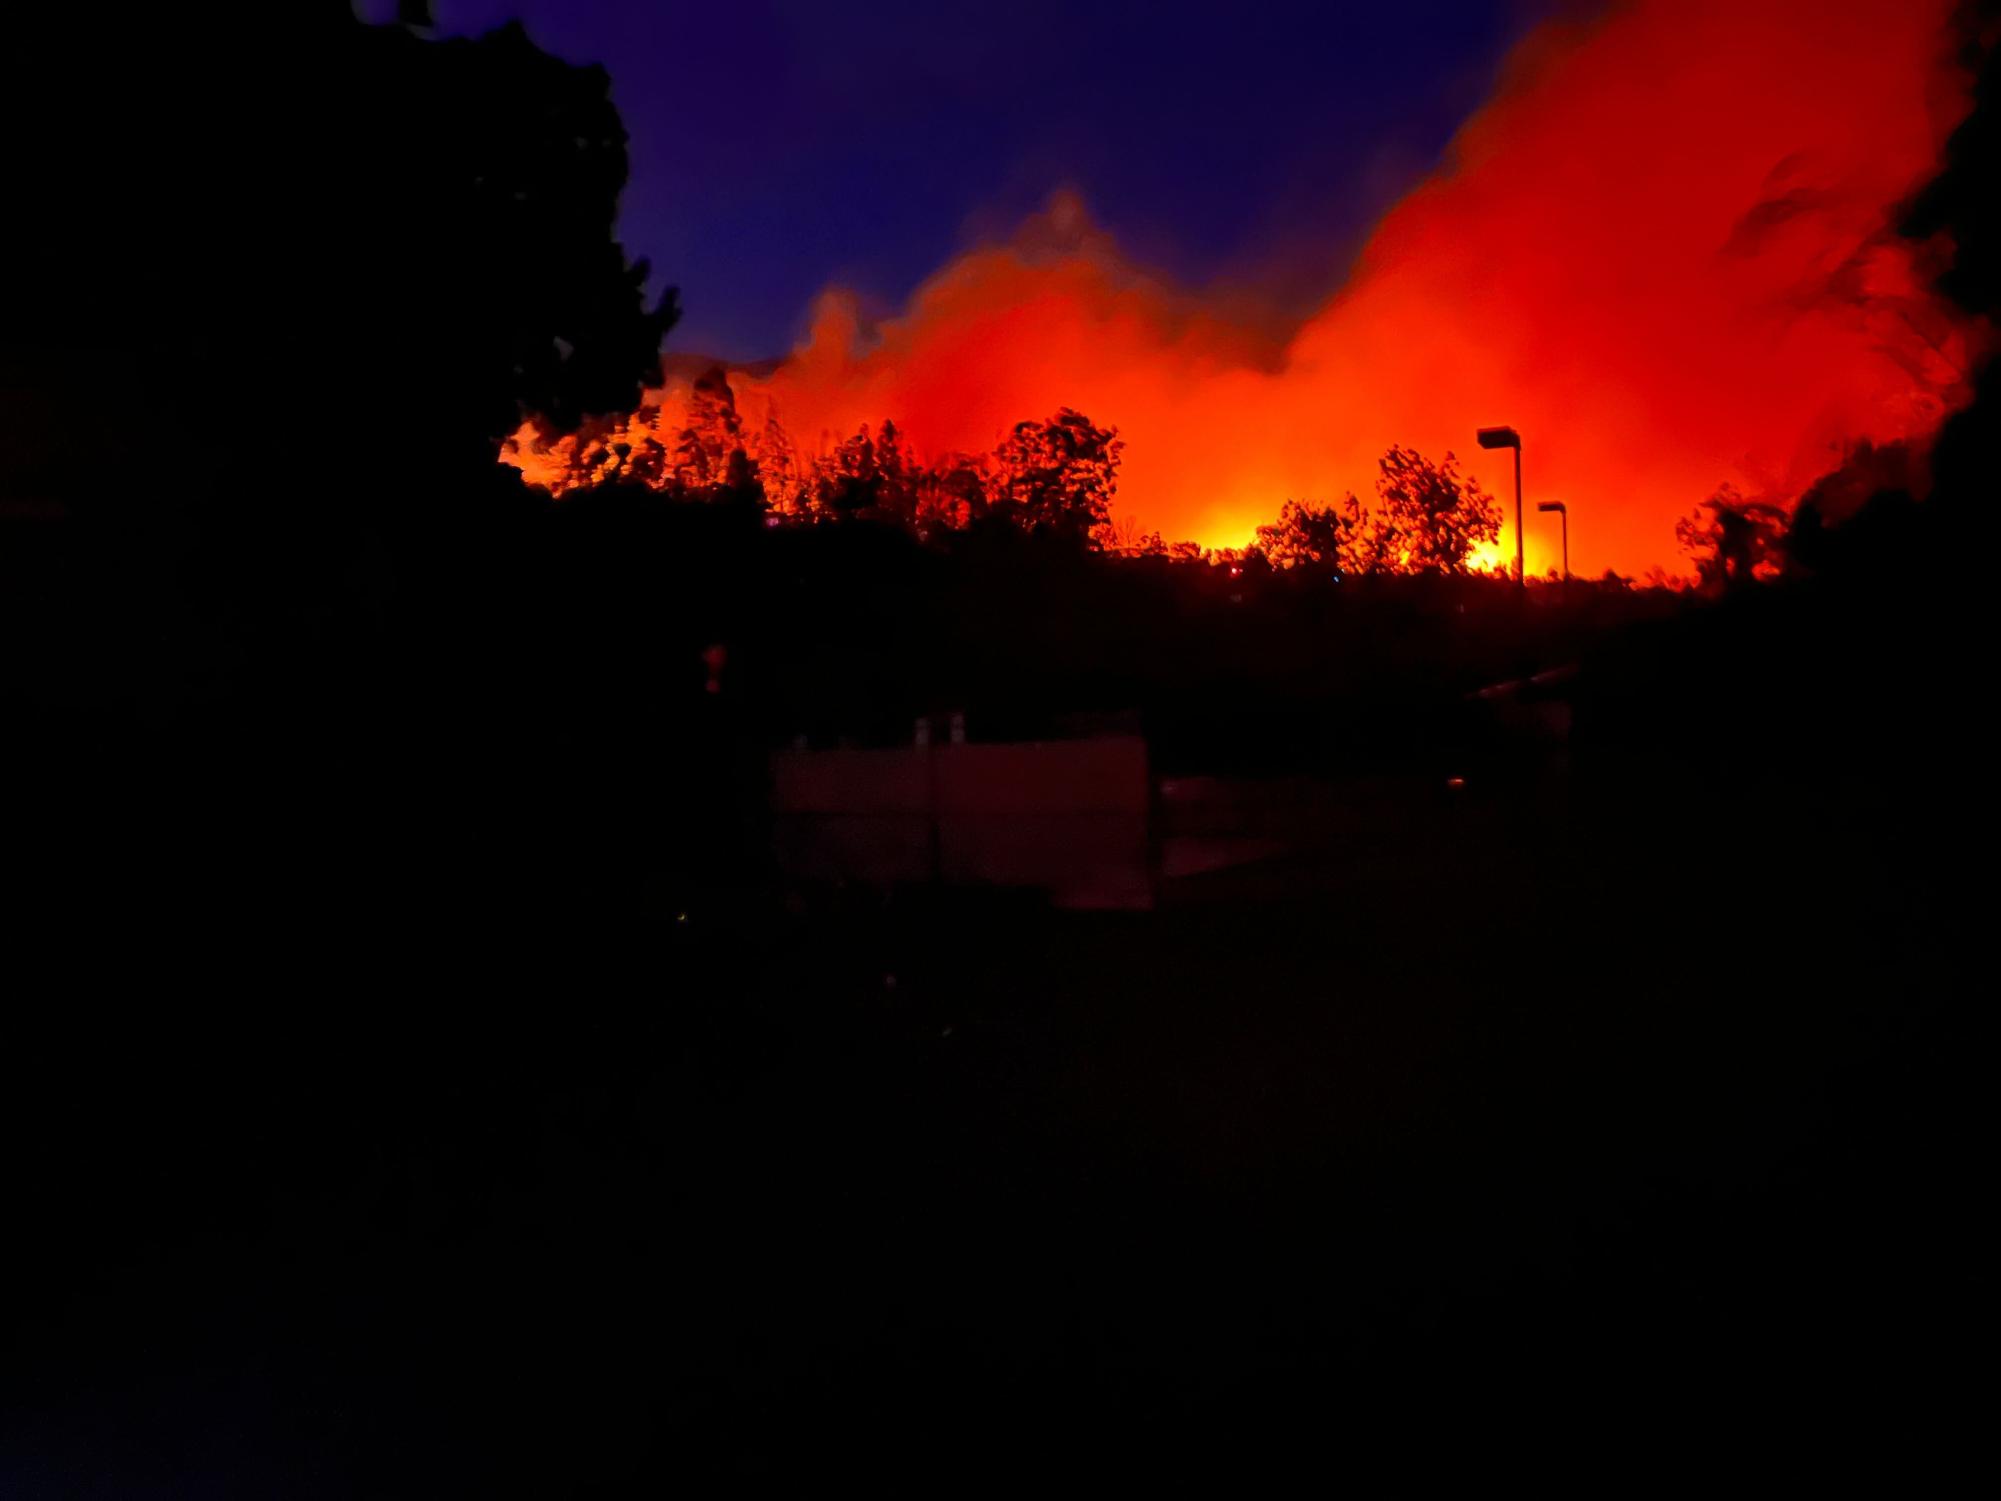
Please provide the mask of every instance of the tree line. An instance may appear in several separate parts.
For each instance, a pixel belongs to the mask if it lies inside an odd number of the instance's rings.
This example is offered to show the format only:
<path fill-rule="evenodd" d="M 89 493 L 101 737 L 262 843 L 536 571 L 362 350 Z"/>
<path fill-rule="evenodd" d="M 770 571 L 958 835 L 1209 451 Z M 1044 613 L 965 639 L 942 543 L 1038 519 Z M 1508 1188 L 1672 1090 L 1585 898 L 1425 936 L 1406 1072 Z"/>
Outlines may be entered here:
<path fill-rule="evenodd" d="M 1471 576 L 1482 572 L 1478 550 L 1499 540 L 1501 505 L 1448 451 L 1439 462 L 1397 443 L 1380 458 L 1372 504 L 1350 492 L 1337 502 L 1288 498 L 1245 548 L 1212 548 L 1187 540 L 1172 541 L 1112 514 L 1124 444 L 1118 431 L 1066 406 L 1047 418 L 1018 421 L 991 451 L 920 454 L 891 418 L 808 452 L 784 426 L 774 406 L 760 423 L 746 422 L 725 369 L 714 366 L 695 379 L 684 403 L 646 402 L 629 414 L 597 417 L 564 432 L 537 418 L 509 447 L 555 496 L 600 486 L 638 486 L 680 501 L 749 507 L 779 526 L 867 522 L 897 526 L 924 542 L 994 526 L 1011 527 L 1105 553 L 1256 570 L 1307 570 L 1335 577 Z M 1770 580 L 1803 560 L 1791 541 L 1796 509 L 1748 497 L 1726 482 L 1676 524 L 1675 535 L 1700 587 L 1717 591 Z M 1686 582 L 1656 568 L 1644 582 L 1654 587 L 1680 587 Z M 1822 483 L 1806 497 L 1805 523 L 1817 523 Z M 1857 453 L 1865 465 L 1879 457 L 1865 445 Z M 1608 571 L 1606 582 L 1632 582 Z"/>
<path fill-rule="evenodd" d="M 760 425 L 746 424 L 725 371 L 715 367 L 696 379 L 683 407 L 648 402 L 628 416 L 595 419 L 568 433 L 542 430 L 515 442 L 514 457 L 528 459 L 553 495 L 605 485 L 637 485 L 689 502 L 753 506 L 777 525 L 870 521 L 903 527 L 922 540 L 992 526 L 1010 526 L 1104 552 L 1216 564 L 1331 569 L 1339 575 L 1472 574 L 1478 547 L 1498 539 L 1500 506 L 1448 453 L 1437 463 L 1413 449 L 1394 444 L 1381 459 L 1373 506 L 1351 494 L 1338 503 L 1288 499 L 1245 549 L 1205 548 L 1192 541 L 1170 541 L 1111 516 L 1124 444 L 1118 431 L 1066 406 L 1047 418 L 1018 421 L 990 452 L 919 455 L 890 418 L 807 453 L 771 411 Z"/>

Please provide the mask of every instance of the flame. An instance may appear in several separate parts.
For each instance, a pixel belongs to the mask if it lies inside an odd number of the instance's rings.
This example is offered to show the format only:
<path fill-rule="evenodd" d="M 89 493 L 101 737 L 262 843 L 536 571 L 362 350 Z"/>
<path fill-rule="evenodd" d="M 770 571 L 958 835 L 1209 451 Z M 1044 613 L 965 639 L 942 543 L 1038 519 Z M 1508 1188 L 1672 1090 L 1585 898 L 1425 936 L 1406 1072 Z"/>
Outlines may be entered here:
<path fill-rule="evenodd" d="M 1444 164 L 1383 218 L 1344 284 L 1297 326 L 1274 328 L 1227 289 L 1188 291 L 1131 263 L 1067 193 L 1009 242 L 975 249 L 935 273 L 898 316 L 866 329 L 845 293 L 824 293 L 805 342 L 769 376 L 732 375 L 749 432 L 775 412 L 803 449 L 891 417 L 919 451 L 986 450 L 1017 420 L 1071 406 L 1120 429 L 1127 443 L 1117 514 L 1140 527 L 1217 546 L 1243 546 L 1285 499 L 1372 495 L 1375 459 L 1394 441 L 1439 457 L 1449 450 L 1502 501 L 1507 522 L 1479 563 L 1513 562 L 1513 455 L 1476 449 L 1474 428 L 1506 422 L 1522 432 L 1528 570 L 1555 567 L 1559 537 L 1534 502 L 1568 502 L 1574 570 L 1679 568 L 1672 523 L 1725 480 L 1763 498 L 1789 501 L 1858 442 L 1924 438 L 1962 401 L 1987 336 L 1929 292 L 1941 249 L 1896 237 L 1896 207 L 1936 170 L 1943 141 L 1970 104 L 1946 31 L 1952 0 L 1637 0 L 1588 23 L 1548 23 L 1516 49 L 1495 96 L 1457 133 Z"/>

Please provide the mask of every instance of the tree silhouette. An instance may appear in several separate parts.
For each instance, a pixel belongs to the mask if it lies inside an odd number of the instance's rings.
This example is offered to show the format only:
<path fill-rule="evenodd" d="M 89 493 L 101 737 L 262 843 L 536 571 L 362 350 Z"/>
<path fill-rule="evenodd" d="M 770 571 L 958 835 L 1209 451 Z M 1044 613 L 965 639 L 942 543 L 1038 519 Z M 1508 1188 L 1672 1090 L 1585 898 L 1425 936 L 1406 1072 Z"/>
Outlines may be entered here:
<path fill-rule="evenodd" d="M 1346 510 L 1309 501 L 1286 500 L 1275 523 L 1257 527 L 1257 545 L 1274 566 L 1286 568 L 1308 565 L 1345 572 L 1357 571 L 1365 551 L 1364 520 L 1357 501 L 1349 495 Z"/>
<path fill-rule="evenodd" d="M 915 527 L 917 508 L 917 467 L 904 451 L 901 433 L 892 420 L 884 419 L 876 435 L 874 450 L 878 481 L 874 510 L 878 519 L 909 527 Z"/>
<path fill-rule="evenodd" d="M 750 441 L 750 450 L 769 507 L 783 517 L 796 519 L 807 507 L 806 483 L 796 446 L 780 422 L 775 407 L 768 408 L 764 424 Z"/>
<path fill-rule="evenodd" d="M 815 465 L 812 506 L 816 516 L 838 520 L 874 515 L 883 483 L 871 429 L 865 424 L 854 435 L 838 444 L 832 453 Z"/>
<path fill-rule="evenodd" d="M 734 393 L 723 370 L 715 366 L 696 379 L 672 453 L 672 482 L 677 491 L 693 498 L 711 500 L 744 496 L 754 485 L 756 470 L 747 453 L 742 420 L 737 412 Z"/>
<path fill-rule="evenodd" d="M 289 546 L 282 529 L 317 507 L 306 528 L 339 527 L 359 512 L 406 510 L 447 475 L 489 485 L 494 448 L 531 411 L 566 431 L 590 413 L 632 411 L 676 314 L 672 292 L 648 301 L 645 264 L 628 260 L 613 235 L 627 145 L 602 69 L 575 67 L 537 48 L 518 25 L 475 39 L 433 39 L 413 4 L 397 25 L 367 25 L 345 4 L 294 6 L 141 6 L 108 18 L 90 7 L 35 6 L 10 20 L 9 58 L 74 59 L 78 66 L 44 67 L 46 87 L 11 69 L 5 104 L 10 139 L 38 142 L 11 170 L 14 201 L 34 208 L 0 246 L 0 340 L 32 346 L 38 383 L 76 363 L 101 392 L 138 381 L 147 391 L 132 427 L 154 470 L 172 449 L 187 454 L 171 477 L 177 503 L 259 530 L 258 549 Z M 133 486 L 67 480 L 60 461 L 48 467 L 63 489 L 122 490 L 118 504 L 142 504 Z M 332 435 L 309 459 L 299 414 Z M 100 450 L 113 425 L 98 420 L 85 430 Z M 220 571 L 244 578 L 257 571 L 240 558 Z"/>
<path fill-rule="evenodd" d="M 313 258 L 340 270 L 311 288 L 322 340 L 308 378 L 349 416 L 405 452 L 407 464 L 431 470 L 437 462 L 484 463 L 529 413 L 558 430 L 571 429 L 592 414 L 635 410 L 642 380 L 658 380 L 658 346 L 678 315 L 671 290 L 649 308 L 644 302 L 645 262 L 628 262 L 612 231 L 626 171 L 626 141 L 603 68 L 571 66 L 536 47 L 517 23 L 475 39 L 431 40 L 410 26 L 368 26 L 350 19 L 333 36 L 352 97 L 367 99 L 367 108 L 342 112 L 348 133 L 333 145 L 326 178 L 287 190 L 315 196 Z"/>
<path fill-rule="evenodd" d="M 1705 585 L 1732 589 L 1777 574 L 1781 565 L 1788 522 L 1784 509 L 1766 503 L 1746 501 L 1734 486 L 1726 483 L 1676 525 L 1677 541 L 1696 563 L 1699 578 Z"/>
<path fill-rule="evenodd" d="M 1499 506 L 1472 477 L 1461 474 L 1451 451 L 1436 465 L 1416 451 L 1394 444 L 1379 462 L 1378 504 L 1360 560 L 1367 571 L 1460 574 L 1467 572 L 1474 547 L 1497 540 L 1502 519 Z M 1359 518 L 1359 507 L 1352 507 L 1350 517 Z"/>
<path fill-rule="evenodd" d="M 990 507 L 994 485 L 992 456 L 948 453 L 915 470 L 912 476 L 914 519 L 920 536 L 936 530 L 961 530 L 984 516 Z"/>
<path fill-rule="evenodd" d="M 887 419 L 877 431 L 865 425 L 812 466 L 806 509 L 814 519 L 883 521 L 914 530 L 917 525 L 924 474 L 904 453 L 900 431 Z"/>
<path fill-rule="evenodd" d="M 1158 531 L 1142 531 L 1137 522 L 1129 517 L 1119 517 L 1110 521 L 1098 532 L 1096 540 L 1102 550 L 1123 556 L 1151 558 L 1168 556 L 1169 547 Z"/>
<path fill-rule="evenodd" d="M 1020 421 L 996 452 L 998 502 L 1024 527 L 1083 542 L 1107 523 L 1123 446 L 1116 429 L 1099 428 L 1082 414 L 1065 407 L 1045 421 Z"/>

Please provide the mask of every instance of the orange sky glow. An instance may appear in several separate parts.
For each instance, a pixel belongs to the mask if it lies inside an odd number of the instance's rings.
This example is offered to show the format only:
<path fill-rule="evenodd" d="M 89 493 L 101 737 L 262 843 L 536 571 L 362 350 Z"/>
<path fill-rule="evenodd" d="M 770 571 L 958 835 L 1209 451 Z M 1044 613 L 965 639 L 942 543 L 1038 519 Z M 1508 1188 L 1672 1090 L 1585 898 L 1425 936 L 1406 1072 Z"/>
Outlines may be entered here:
<path fill-rule="evenodd" d="M 838 288 L 823 294 L 807 340 L 769 377 L 732 376 L 749 431 L 772 409 L 805 449 L 892 417 L 919 453 L 988 449 L 1017 420 L 1072 407 L 1119 428 L 1127 444 L 1116 515 L 1140 528 L 1213 546 L 1242 546 L 1287 498 L 1371 497 L 1375 459 L 1394 441 L 1438 457 L 1449 450 L 1503 502 L 1508 518 L 1491 559 L 1514 554 L 1511 455 L 1477 449 L 1474 428 L 1507 422 L 1523 433 L 1529 570 L 1556 564 L 1556 517 L 1535 514 L 1539 499 L 1569 504 L 1576 571 L 1682 569 L 1672 524 L 1726 480 L 1749 496 L 1789 501 L 1858 440 L 1924 439 L 1967 396 L 1966 377 L 1985 336 L 1927 290 L 1943 247 L 1908 244 L 1893 233 L 1897 206 L 1935 171 L 1944 139 L 1969 105 L 1947 30 L 1951 0 L 1636 0 L 1592 21 L 1546 24 L 1515 50 L 1495 95 L 1459 131 L 1444 162 L 1379 222 L 1343 284 L 1302 322 L 1276 329 L 1232 289 L 1175 287 L 1127 260 L 1075 197 L 1061 193 L 1009 242 L 976 248 L 940 269 L 894 317 L 867 328 Z"/>

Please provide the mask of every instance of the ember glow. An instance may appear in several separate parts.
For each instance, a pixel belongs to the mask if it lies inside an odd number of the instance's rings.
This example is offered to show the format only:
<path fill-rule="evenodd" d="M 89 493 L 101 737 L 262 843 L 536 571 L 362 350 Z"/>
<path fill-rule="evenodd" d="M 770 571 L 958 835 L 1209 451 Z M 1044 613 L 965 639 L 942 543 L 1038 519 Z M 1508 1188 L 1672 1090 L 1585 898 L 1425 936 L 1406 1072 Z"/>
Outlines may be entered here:
<path fill-rule="evenodd" d="M 1394 442 L 1440 457 L 1450 450 L 1508 506 L 1508 527 L 1481 561 L 1513 557 L 1511 455 L 1477 450 L 1474 429 L 1505 422 L 1523 433 L 1529 570 L 1555 566 L 1559 537 L 1532 509 L 1539 499 L 1569 504 L 1577 571 L 1682 569 L 1673 523 L 1721 484 L 1787 503 L 1859 442 L 1925 438 L 1966 395 L 1966 375 L 1986 337 L 1927 290 L 1942 247 L 1907 244 L 1893 232 L 1899 204 L 1936 169 L 1942 143 L 1969 103 L 1949 35 L 1950 0 L 1638 0 L 1589 21 L 1546 24 L 1515 52 L 1495 97 L 1461 128 L 1443 165 L 1383 218 L 1342 286 L 1302 323 L 1275 329 L 1229 289 L 1185 290 L 1130 264 L 1072 195 L 1060 195 L 1010 243 L 976 249 L 941 269 L 896 317 L 866 329 L 841 291 L 825 293 L 808 339 L 773 373 L 731 375 L 748 435 L 773 413 L 807 450 L 891 417 L 917 452 L 989 450 L 1015 421 L 1071 407 L 1118 428 L 1126 443 L 1116 514 L 1136 527 L 1213 546 L 1242 546 L 1287 498 L 1370 496 L 1375 460 Z M 510 457 L 535 479 L 545 463 L 524 438 Z"/>

